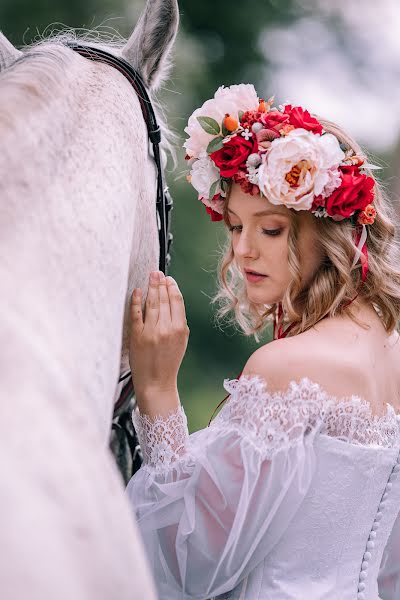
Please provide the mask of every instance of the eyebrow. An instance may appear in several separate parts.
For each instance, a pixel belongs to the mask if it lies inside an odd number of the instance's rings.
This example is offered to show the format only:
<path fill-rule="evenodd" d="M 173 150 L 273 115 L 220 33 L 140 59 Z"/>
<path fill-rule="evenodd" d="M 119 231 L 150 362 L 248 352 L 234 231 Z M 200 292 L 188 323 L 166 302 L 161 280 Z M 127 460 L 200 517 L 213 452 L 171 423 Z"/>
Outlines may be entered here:
<path fill-rule="evenodd" d="M 283 213 L 282 212 L 271 209 L 265 209 L 265 210 L 254 213 L 253 214 L 252 216 L 260 216 L 276 214 L 281 216 L 286 217 L 287 216 Z M 235 212 L 228 207 L 227 209 L 228 211 L 236 216 L 238 216 Z"/>

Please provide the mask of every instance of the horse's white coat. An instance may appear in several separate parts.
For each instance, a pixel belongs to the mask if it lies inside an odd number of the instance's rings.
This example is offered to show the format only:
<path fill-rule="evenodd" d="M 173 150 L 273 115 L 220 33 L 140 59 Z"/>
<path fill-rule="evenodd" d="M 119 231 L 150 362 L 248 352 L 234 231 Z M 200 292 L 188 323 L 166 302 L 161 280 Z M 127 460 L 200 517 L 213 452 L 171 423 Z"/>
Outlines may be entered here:
<path fill-rule="evenodd" d="M 2 600 L 149 600 L 156 597 L 142 546 L 115 464 L 107 448 L 117 379 L 127 366 L 127 320 L 131 290 L 139 285 L 146 295 L 149 271 L 158 268 L 159 247 L 156 220 L 156 171 L 149 152 L 147 132 L 138 100 L 127 80 L 112 67 L 89 61 L 70 50 L 47 42 L 31 51 L 32 55 L 0 74 L 0 133 L 2 144 L 0 159 L 0 416 L 0 537 L 3 555 L 0 564 L 0 596 Z M 125 339 L 121 365 L 121 339 Z"/>

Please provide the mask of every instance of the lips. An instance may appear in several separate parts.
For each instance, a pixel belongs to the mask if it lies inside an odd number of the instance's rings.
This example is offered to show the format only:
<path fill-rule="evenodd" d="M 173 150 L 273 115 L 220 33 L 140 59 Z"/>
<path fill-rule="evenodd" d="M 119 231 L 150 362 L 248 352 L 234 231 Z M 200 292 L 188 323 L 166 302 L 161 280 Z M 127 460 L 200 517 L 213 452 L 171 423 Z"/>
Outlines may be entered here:
<path fill-rule="evenodd" d="M 262 281 L 267 278 L 268 278 L 268 276 L 255 271 L 253 271 L 249 269 L 245 269 L 245 275 L 246 279 L 249 283 L 256 284 Z"/>
<path fill-rule="evenodd" d="M 267 276 L 263 274 L 256 271 L 251 270 L 249 269 L 245 269 L 245 273 L 247 274 L 261 276 Z"/>

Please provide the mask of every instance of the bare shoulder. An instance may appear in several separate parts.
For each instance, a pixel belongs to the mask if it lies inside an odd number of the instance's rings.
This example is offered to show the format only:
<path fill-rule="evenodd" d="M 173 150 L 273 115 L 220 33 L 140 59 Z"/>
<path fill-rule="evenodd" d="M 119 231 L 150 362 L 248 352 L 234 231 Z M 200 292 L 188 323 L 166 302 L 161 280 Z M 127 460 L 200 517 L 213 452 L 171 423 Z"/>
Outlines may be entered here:
<path fill-rule="evenodd" d="M 369 402 L 374 414 L 384 414 L 387 404 L 391 404 L 400 413 L 400 337 L 396 331 L 388 336 L 380 322 L 371 320 L 372 326 L 368 331 L 349 321 L 328 319 L 324 323 L 296 336 L 273 341 L 257 349 L 249 358 L 243 370 L 244 375 L 258 375 L 266 381 L 271 392 L 278 391 L 283 392 L 287 391 L 291 382 L 300 382 L 303 377 L 319 385 L 328 395 L 340 400 L 353 396 L 357 396 Z"/>
<path fill-rule="evenodd" d="M 348 395 L 351 382 L 354 377 L 351 362 L 344 355 L 340 356 L 336 349 L 329 344 L 329 339 L 325 336 L 316 336 L 301 334 L 295 337 L 275 340 L 257 349 L 249 358 L 243 370 L 243 375 L 257 375 L 265 379 L 271 392 L 280 391 L 285 392 L 292 381 L 298 382 L 305 377 L 318 384 L 328 393 L 338 397 Z"/>

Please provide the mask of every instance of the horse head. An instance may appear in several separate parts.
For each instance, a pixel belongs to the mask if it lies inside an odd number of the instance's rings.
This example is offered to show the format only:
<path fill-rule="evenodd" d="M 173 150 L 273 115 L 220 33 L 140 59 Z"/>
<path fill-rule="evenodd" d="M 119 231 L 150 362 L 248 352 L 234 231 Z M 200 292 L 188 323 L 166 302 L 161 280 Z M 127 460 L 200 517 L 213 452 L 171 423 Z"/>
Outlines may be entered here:
<path fill-rule="evenodd" d="M 150 270 L 158 269 L 159 251 L 156 211 L 156 192 L 157 174 L 139 100 L 126 79 L 114 68 L 82 57 L 70 49 L 71 34 L 63 33 L 18 51 L 1 33 L 0 40 L 0 81 L 2 96 L 0 103 L 0 130 L 7 147 L 0 169 L 1 176 L 0 191 L 7 206 L 1 228 L 17 234 L 7 236 L 8 245 L 5 250 L 12 256 L 13 266 L 7 276 L 10 286 L 6 297 L 27 324 L 33 337 L 41 338 L 42 344 L 86 396 L 104 434 L 108 433 L 116 384 L 120 374 L 128 369 L 130 296 L 134 287 L 141 287 L 146 295 Z M 131 36 L 126 42 L 109 46 L 88 38 L 78 41 L 102 48 L 124 59 L 140 73 L 151 96 L 168 76 L 170 52 L 178 29 L 179 14 L 176 0 L 149 0 Z M 29 297 L 29 309 L 21 297 L 15 306 L 12 288 L 16 281 L 22 281 Z"/>

